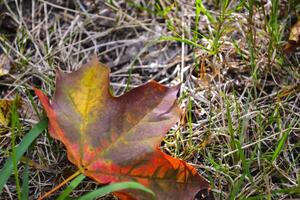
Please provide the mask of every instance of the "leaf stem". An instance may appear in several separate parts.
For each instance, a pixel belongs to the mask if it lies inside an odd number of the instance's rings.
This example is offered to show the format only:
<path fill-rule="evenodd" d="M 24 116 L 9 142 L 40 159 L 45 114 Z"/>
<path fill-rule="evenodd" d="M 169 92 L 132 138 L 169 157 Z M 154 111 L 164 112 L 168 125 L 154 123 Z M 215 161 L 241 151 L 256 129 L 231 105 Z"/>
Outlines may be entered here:
<path fill-rule="evenodd" d="M 73 174 L 67 178 L 67 179 L 62 182 L 54 188 L 48 192 L 46 193 L 41 197 L 40 196 L 38 200 L 42 200 L 49 196 L 59 189 L 70 181 L 82 173 L 79 170 L 77 171 Z"/>

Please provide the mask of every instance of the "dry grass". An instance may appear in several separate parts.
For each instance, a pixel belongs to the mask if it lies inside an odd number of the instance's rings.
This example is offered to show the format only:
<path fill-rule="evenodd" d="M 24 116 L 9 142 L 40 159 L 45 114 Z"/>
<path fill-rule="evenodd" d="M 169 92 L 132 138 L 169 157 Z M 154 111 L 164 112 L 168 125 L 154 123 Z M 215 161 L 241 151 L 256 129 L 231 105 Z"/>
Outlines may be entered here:
<path fill-rule="evenodd" d="M 202 1 L 206 10 L 202 9 L 201 5 L 195 6 L 195 2 L 186 0 L 128 1 L 122 0 L 100 1 L 81 0 L 71 1 L 51 0 L 25 0 L 21 3 L 9 0 L 5 0 L 1 3 L 0 26 L 1 24 L 0 48 L 13 62 L 10 74 L 0 78 L 0 94 L 8 99 L 19 93 L 23 99 L 22 130 L 17 138 L 18 142 L 27 129 L 38 121 L 37 115 L 32 108 L 30 94 L 35 98 L 31 86 L 41 88 L 51 96 L 55 88 L 54 81 L 55 70 L 59 69 L 68 72 L 74 71 L 93 54 L 97 54 L 102 62 L 107 64 L 111 69 L 111 83 L 117 96 L 129 89 L 153 79 L 167 85 L 182 83 L 179 102 L 184 112 L 182 122 L 169 131 L 162 145 L 162 149 L 172 155 L 187 161 L 198 169 L 201 174 L 211 182 L 212 191 L 216 199 L 287 199 L 300 198 L 299 150 L 300 118 L 299 53 L 286 55 L 281 52 L 281 47 L 295 18 L 299 13 L 296 3 L 280 1 L 278 12 L 274 11 L 276 1 L 267 0 L 259 2 L 249 1 L 231 1 L 228 6 L 224 5 L 226 1 Z M 26 156 L 31 161 L 30 172 L 30 199 L 35 199 L 41 194 L 48 191 L 68 177 L 75 169 L 67 160 L 63 145 L 44 134 L 37 141 Z M 0 167 L 11 149 L 10 140 L 10 132 L 0 133 Z M 13 177 L 7 184 L 0 199 L 16 199 L 16 188 Z M 78 196 L 97 187 L 93 180 L 85 180 L 73 195 Z M 197 11 L 200 7 L 202 11 L 198 18 Z M 20 163 L 19 168 L 21 173 L 24 165 Z"/>

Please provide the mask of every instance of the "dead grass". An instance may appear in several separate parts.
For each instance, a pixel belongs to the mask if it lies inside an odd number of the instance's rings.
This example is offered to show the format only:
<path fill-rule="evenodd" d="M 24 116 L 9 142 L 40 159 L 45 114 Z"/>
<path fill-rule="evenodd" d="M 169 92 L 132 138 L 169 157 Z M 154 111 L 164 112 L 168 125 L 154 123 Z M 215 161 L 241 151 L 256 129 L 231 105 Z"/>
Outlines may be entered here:
<path fill-rule="evenodd" d="M 290 2 L 280 1 L 278 12 L 271 11 L 276 1 L 267 0 L 258 2 L 231 1 L 226 8 L 224 1 L 203 1 L 204 8 L 197 19 L 197 7 L 193 1 L 184 0 L 132 1 L 117 0 L 107 1 L 94 1 L 86 0 L 68 1 L 24 0 L 22 4 L 15 1 L 4 0 L 1 6 L 0 22 L 1 26 L 0 48 L 14 62 L 10 74 L 0 78 L 0 93 L 6 98 L 10 98 L 16 94 L 20 94 L 25 102 L 22 117 L 22 131 L 19 136 L 18 141 L 29 127 L 39 120 L 32 108 L 29 93 L 35 98 L 30 86 L 41 88 L 51 96 L 54 90 L 54 75 L 57 68 L 66 72 L 74 71 L 93 54 L 97 54 L 102 62 L 111 67 L 111 83 L 117 96 L 124 93 L 128 87 L 132 88 L 153 79 L 167 85 L 182 83 L 179 100 L 184 113 L 182 122 L 169 131 L 162 145 L 162 149 L 172 155 L 187 161 L 198 169 L 201 174 L 211 182 L 212 191 L 216 199 L 291 199 L 300 198 L 299 155 L 300 111 L 299 80 L 299 53 L 284 55 L 281 51 L 281 45 L 287 37 L 289 29 L 300 10 Z M 45 133 L 32 147 L 31 153 L 25 156 L 32 161 L 30 168 L 30 196 L 34 200 L 41 194 L 53 188 L 75 171 L 74 167 L 68 162 L 62 144 L 49 138 Z M 0 135 L 0 166 L 2 166 L 10 150 L 10 134 L 7 132 Z M 17 199 L 13 177 L 8 183 L 0 199 Z M 93 181 L 87 180 L 73 193 L 75 197 L 98 187 Z M 270 22 L 275 16 L 278 23 Z M 20 163 L 20 172 L 24 169 Z"/>

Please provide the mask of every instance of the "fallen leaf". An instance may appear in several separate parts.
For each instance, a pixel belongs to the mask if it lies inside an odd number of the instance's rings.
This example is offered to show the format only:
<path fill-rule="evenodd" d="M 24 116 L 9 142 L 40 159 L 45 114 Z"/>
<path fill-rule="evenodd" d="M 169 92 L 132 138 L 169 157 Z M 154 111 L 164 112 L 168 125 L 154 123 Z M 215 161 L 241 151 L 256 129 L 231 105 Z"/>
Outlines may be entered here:
<path fill-rule="evenodd" d="M 20 96 L 16 96 L 15 99 L 0 99 L 0 135 L 6 134 L 9 130 L 9 126 L 11 121 L 11 112 L 14 100 L 15 102 L 16 100 L 16 105 L 18 109 L 21 105 L 21 100 Z M 2 140 L 1 140 L 0 143 L 4 141 Z"/>
<path fill-rule="evenodd" d="M 5 54 L 0 54 L 0 77 L 8 74 L 11 68 L 11 63 L 8 58 Z"/>
<path fill-rule="evenodd" d="M 200 61 L 199 66 L 200 68 L 198 78 L 199 85 L 201 85 L 203 87 L 208 87 L 211 83 L 213 79 L 220 74 L 220 72 L 216 67 L 211 65 L 212 66 L 207 67 L 205 62 L 207 57 L 205 54 L 201 59 L 201 63 Z M 207 69 L 210 69 L 211 73 L 207 73 Z"/>
<path fill-rule="evenodd" d="M 10 112 L 12 105 L 13 100 L 6 100 L 2 99 L 1 101 L 0 99 L 0 127 L 1 125 L 4 126 L 8 126 L 8 125 L 10 121 Z"/>
<path fill-rule="evenodd" d="M 206 87 L 209 86 L 210 80 L 211 82 L 211 78 L 206 72 L 207 69 L 206 68 L 205 62 L 206 56 L 203 56 L 201 60 L 200 67 L 199 77 L 199 81 L 200 81 L 202 85 L 203 83 Z"/>
<path fill-rule="evenodd" d="M 15 100 L 11 99 L 0 99 L 0 127 L 2 126 L 6 127 L 8 126 L 10 122 L 11 112 L 12 106 L 14 101 L 16 101 L 16 105 L 18 108 L 21 104 L 21 99 L 18 95 L 17 97 L 16 95 Z"/>
<path fill-rule="evenodd" d="M 291 29 L 289 37 L 288 42 L 284 45 L 283 50 L 285 53 L 289 53 L 294 52 L 297 48 L 298 47 L 300 46 L 300 20 L 297 21 L 297 22 Z"/>
<path fill-rule="evenodd" d="M 179 119 L 180 111 L 176 103 L 177 87 L 168 88 L 154 81 L 133 89 L 124 95 L 117 97 L 112 96 L 109 91 L 109 69 L 98 61 L 97 57 L 93 57 L 91 61 L 77 71 L 70 74 L 57 73 L 56 82 L 56 90 L 51 104 L 43 93 L 36 88 L 35 91 L 45 109 L 50 122 L 50 130 L 51 136 L 61 141 L 67 149 L 68 159 L 78 167 L 82 173 L 102 184 L 127 181 L 136 181 L 151 189 L 156 195 L 157 199 L 168 200 L 178 199 L 183 200 L 189 200 L 194 198 L 198 191 L 209 188 L 209 184 L 199 175 L 196 169 L 183 161 L 172 157 L 159 150 L 159 146 L 166 133 Z M 115 193 L 122 199 L 151 199 L 147 194 L 137 191 L 126 191 Z"/>

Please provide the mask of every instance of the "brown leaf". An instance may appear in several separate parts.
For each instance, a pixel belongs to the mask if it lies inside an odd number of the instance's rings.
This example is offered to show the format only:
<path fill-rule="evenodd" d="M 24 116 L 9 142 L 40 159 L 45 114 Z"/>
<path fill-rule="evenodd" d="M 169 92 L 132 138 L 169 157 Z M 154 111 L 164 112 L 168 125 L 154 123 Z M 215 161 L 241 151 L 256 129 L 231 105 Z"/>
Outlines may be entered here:
<path fill-rule="evenodd" d="M 0 77 L 8 74 L 11 68 L 11 63 L 8 58 L 5 54 L 0 54 Z"/>
<path fill-rule="evenodd" d="M 288 42 L 284 45 L 283 50 L 285 53 L 289 53 L 294 52 L 297 48 L 298 47 L 300 46 L 300 20 L 298 20 L 298 21 L 291 29 L 289 37 Z"/>
<path fill-rule="evenodd" d="M 166 133 L 179 119 L 179 109 L 176 103 L 177 87 L 168 88 L 154 81 L 138 87 L 119 97 L 110 96 L 109 87 L 109 69 L 98 61 L 94 56 L 91 61 L 79 70 L 70 74 L 64 74 L 58 71 L 56 82 L 56 89 L 54 97 L 50 105 L 47 98 L 40 90 L 36 90 L 49 118 L 51 135 L 66 145 L 69 160 L 79 168 L 81 172 L 102 184 L 126 181 L 137 181 L 155 192 L 157 199 L 169 200 L 178 199 L 193 199 L 198 191 L 209 188 L 209 184 L 198 174 L 197 170 L 183 161 L 162 153 L 158 148 L 162 139 Z M 146 194 L 138 191 L 124 191 L 116 194 L 123 199 L 150 199 Z"/>
<path fill-rule="evenodd" d="M 12 107 L 14 101 L 16 101 L 16 106 L 19 107 L 21 106 L 22 102 L 22 101 L 20 97 L 21 96 L 17 96 L 16 95 L 15 100 L 11 99 L 0 99 L 0 126 L 8 126 L 10 122 L 11 115 L 11 111 Z"/>

